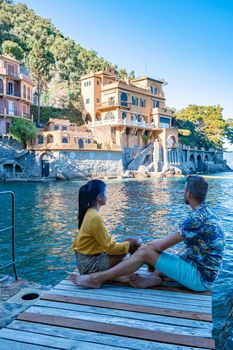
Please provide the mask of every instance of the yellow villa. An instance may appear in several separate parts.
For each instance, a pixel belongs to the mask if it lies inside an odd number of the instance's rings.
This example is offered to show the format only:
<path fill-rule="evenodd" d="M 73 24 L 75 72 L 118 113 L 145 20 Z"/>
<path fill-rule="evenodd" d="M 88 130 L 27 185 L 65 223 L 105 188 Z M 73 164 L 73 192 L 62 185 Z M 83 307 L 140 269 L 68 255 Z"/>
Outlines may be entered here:
<path fill-rule="evenodd" d="M 163 81 L 150 78 L 145 76 L 135 79 L 119 79 L 112 67 L 107 70 L 93 73 L 86 75 L 81 78 L 82 114 L 83 119 L 88 125 L 94 133 L 97 143 L 101 145 L 103 149 L 114 149 L 116 146 L 123 150 L 125 148 L 132 148 L 145 146 L 150 143 L 156 141 L 160 159 L 163 163 L 167 163 L 168 154 L 166 150 L 176 147 L 178 140 L 178 130 L 172 127 L 172 113 L 165 106 L 165 99 L 163 89 Z M 176 158 L 178 153 L 175 153 Z"/>

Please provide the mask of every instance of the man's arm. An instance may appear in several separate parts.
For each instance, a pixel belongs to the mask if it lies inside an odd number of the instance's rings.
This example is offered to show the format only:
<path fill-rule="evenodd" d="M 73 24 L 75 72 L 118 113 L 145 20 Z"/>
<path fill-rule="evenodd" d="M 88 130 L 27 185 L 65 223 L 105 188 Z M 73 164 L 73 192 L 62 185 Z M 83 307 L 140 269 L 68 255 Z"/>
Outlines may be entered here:
<path fill-rule="evenodd" d="M 174 233 L 176 234 L 172 234 L 167 237 L 163 239 L 160 239 L 150 242 L 148 245 L 158 252 L 161 252 L 183 241 L 184 241 L 184 237 L 179 233 Z"/>

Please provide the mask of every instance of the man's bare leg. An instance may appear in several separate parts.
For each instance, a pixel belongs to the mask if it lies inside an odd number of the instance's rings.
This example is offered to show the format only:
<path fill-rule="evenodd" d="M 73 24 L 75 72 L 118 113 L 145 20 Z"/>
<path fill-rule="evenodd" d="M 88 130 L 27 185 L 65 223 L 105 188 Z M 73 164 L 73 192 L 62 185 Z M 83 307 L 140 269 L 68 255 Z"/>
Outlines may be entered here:
<path fill-rule="evenodd" d="M 143 264 L 147 264 L 154 265 L 159 257 L 159 253 L 155 252 L 151 247 L 147 246 L 142 246 L 129 258 L 124 260 L 118 264 L 108 270 L 87 275 L 83 275 L 71 274 L 71 278 L 76 285 L 89 288 L 100 288 L 103 283 L 110 280 L 123 276 L 132 274 L 138 270 Z"/>

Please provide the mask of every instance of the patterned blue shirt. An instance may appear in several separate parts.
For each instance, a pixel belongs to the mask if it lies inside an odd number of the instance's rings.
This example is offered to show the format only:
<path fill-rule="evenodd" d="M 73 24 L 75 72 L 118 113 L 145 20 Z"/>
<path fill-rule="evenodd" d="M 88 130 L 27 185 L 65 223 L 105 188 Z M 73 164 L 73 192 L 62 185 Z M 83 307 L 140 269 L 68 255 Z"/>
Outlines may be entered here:
<path fill-rule="evenodd" d="M 202 203 L 196 208 L 184 222 L 180 225 L 181 233 L 185 240 L 186 250 L 180 255 L 185 261 L 190 261 L 196 264 L 197 268 L 201 275 L 203 282 L 206 287 L 211 287 L 217 276 L 222 264 L 225 242 L 225 238 L 222 226 L 219 218 L 211 210 L 206 203 Z"/>

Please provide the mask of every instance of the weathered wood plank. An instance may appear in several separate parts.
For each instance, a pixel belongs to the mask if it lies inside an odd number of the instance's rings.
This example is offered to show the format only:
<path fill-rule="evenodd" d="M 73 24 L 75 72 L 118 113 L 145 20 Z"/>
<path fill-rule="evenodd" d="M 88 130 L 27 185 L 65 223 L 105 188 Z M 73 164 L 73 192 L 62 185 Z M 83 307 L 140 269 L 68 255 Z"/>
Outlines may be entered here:
<path fill-rule="evenodd" d="M 13 329 L 5 328 L 0 333 L 1 338 L 10 340 L 19 341 L 26 343 L 34 344 L 38 345 L 42 345 L 46 347 L 49 346 L 49 347 L 53 346 L 57 349 L 69 349 L 73 348 L 81 350 L 93 349 L 98 350 L 112 350 L 111 346 L 100 344 L 94 344 L 90 340 L 85 342 L 80 341 L 71 339 L 56 337 L 49 335 L 40 334 L 36 333 L 31 333 Z M 127 346 L 123 347 L 118 347 L 114 347 L 119 350 L 121 349 L 130 350 Z"/>
<path fill-rule="evenodd" d="M 127 292 L 130 291 L 131 293 L 138 294 L 138 293 L 142 294 L 151 295 L 156 295 L 165 297 L 169 296 L 170 297 L 180 298 L 184 300 L 188 299 L 198 301 L 196 300 L 207 301 L 211 301 L 212 298 L 211 295 L 193 294 L 184 293 L 171 291 L 163 290 L 151 289 L 141 289 L 133 288 L 132 286 L 128 285 L 122 285 L 114 284 L 106 283 L 108 284 L 104 284 L 102 288 L 107 289 L 113 289 L 117 291 Z M 73 283 L 70 279 L 66 279 L 55 285 L 73 285 Z"/>
<path fill-rule="evenodd" d="M 50 291 L 59 294 L 76 296 L 93 299 L 104 300 L 108 299 L 108 301 L 124 303 L 140 305 L 156 307 L 160 308 L 161 306 L 163 309 L 166 303 L 166 307 L 175 310 L 184 310 L 195 312 L 201 312 L 211 314 L 212 312 L 211 308 L 207 307 L 201 307 L 183 304 L 183 305 L 168 302 L 163 300 L 158 301 L 154 300 L 146 300 L 143 298 L 135 298 L 133 299 L 130 297 L 114 295 L 110 295 L 107 293 L 95 293 L 96 291 L 86 289 L 80 290 L 81 289 L 74 290 L 66 289 L 54 288 Z"/>
<path fill-rule="evenodd" d="M 85 331 L 60 327 L 21 321 L 13 321 L 7 328 L 21 330 L 27 332 L 43 334 L 56 336 L 58 337 L 72 339 L 86 342 L 89 338 L 94 343 L 112 346 L 113 349 L 115 346 L 122 347 L 126 345 L 132 350 L 165 350 L 165 343 L 153 342 L 144 340 L 129 338 L 118 336 L 114 336 L 107 334 L 96 333 L 96 332 Z M 189 350 L 193 349 L 193 348 L 171 344 L 166 344 L 166 350 Z M 203 349 L 195 347 L 195 350 L 203 350 Z"/>
<path fill-rule="evenodd" d="M 207 300 L 199 300 L 191 299 L 179 298 L 175 292 L 171 295 L 163 295 L 162 293 L 158 294 L 159 293 L 153 293 L 153 291 L 144 289 L 125 288 L 121 289 L 116 288 L 113 285 L 112 288 L 108 288 L 104 285 L 101 289 L 93 290 L 88 290 L 93 294 L 111 295 L 114 294 L 114 296 L 121 296 L 140 299 L 157 301 L 162 303 L 166 298 L 166 303 L 169 302 L 176 304 L 190 305 L 205 308 L 211 308 L 212 306 L 211 297 Z M 83 288 L 77 286 L 72 283 L 69 284 L 65 283 L 65 284 L 61 282 L 54 287 L 56 289 L 60 289 L 78 291 L 76 290 L 83 291 Z"/>
<path fill-rule="evenodd" d="M 46 293 L 41 296 L 41 300 L 55 301 L 74 304 L 92 306 L 102 308 L 107 308 L 111 309 L 131 311 L 133 312 L 150 314 L 154 315 L 169 316 L 172 318 L 180 318 L 184 323 L 188 320 L 193 320 L 189 322 L 197 322 L 194 320 L 210 322 L 212 320 L 212 316 L 210 314 L 196 313 L 179 310 L 172 310 L 164 308 L 159 308 L 143 306 L 131 304 L 113 302 L 94 300 L 72 296 L 62 295 L 50 293 Z"/>
<path fill-rule="evenodd" d="M 19 320 L 47 324 L 77 329 L 92 331 L 109 334 L 124 336 L 132 338 L 154 341 L 158 341 L 164 343 L 181 345 L 213 349 L 215 348 L 215 344 L 214 340 L 205 338 L 194 337 L 185 335 L 175 335 L 164 332 L 159 332 L 137 328 L 128 327 L 112 325 L 107 324 L 98 322 L 88 321 L 79 320 L 67 317 L 53 316 L 37 314 L 30 312 L 24 312 L 16 318 Z"/>
<path fill-rule="evenodd" d="M 38 345 L 34 345 L 29 342 L 30 343 L 24 343 L 13 340 L 3 339 L 0 338 L 0 349 L 3 350 L 34 350 L 57 349 L 53 347 L 42 346 Z"/>
<path fill-rule="evenodd" d="M 190 336 L 204 337 L 211 338 L 212 334 L 211 329 L 202 329 L 194 327 L 188 326 L 190 327 L 185 326 L 165 323 L 154 320 L 148 320 L 146 316 L 142 319 L 137 318 L 137 314 L 133 313 L 134 319 L 131 317 L 132 313 L 126 312 L 115 312 L 116 314 L 109 312 L 107 313 L 102 311 L 101 313 L 91 312 L 84 308 L 83 311 L 78 308 L 75 311 L 75 305 L 71 305 L 74 307 L 67 309 L 62 308 L 61 303 L 56 303 L 56 305 L 52 305 L 49 307 L 40 305 L 33 306 L 26 311 L 29 312 L 54 316 L 64 316 L 71 318 L 88 321 L 92 321 L 97 322 L 134 328 L 147 329 L 155 331 L 165 331 L 170 333 L 192 335 Z M 151 319 L 154 316 L 150 315 Z"/>

